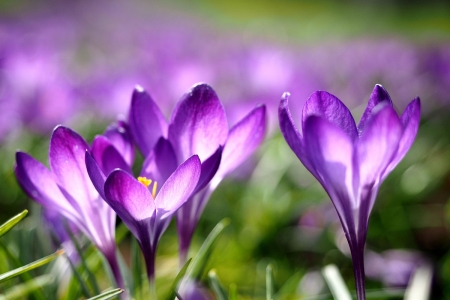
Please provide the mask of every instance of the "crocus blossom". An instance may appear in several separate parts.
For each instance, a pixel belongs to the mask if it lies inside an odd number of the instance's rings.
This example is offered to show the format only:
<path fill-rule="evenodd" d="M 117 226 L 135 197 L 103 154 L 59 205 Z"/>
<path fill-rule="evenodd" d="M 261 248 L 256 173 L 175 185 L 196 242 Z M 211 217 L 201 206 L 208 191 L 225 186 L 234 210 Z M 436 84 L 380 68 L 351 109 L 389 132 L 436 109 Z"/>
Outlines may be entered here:
<path fill-rule="evenodd" d="M 295 125 L 288 108 L 288 92 L 283 95 L 279 108 L 279 120 L 282 133 L 290 147 L 304 165 L 319 181 L 330 197 L 337 211 L 351 251 L 354 267 L 358 299 L 365 299 L 364 266 L 363 255 L 368 226 L 368 219 L 381 183 L 406 154 L 413 142 L 417 133 L 420 119 L 420 101 L 417 97 L 410 103 L 400 117 L 396 113 L 389 95 L 381 85 L 376 85 L 371 95 L 367 106 L 358 126 L 346 106 L 335 96 L 322 90 L 312 94 L 304 105 L 300 132 Z"/>
<path fill-rule="evenodd" d="M 88 175 L 85 164 L 85 152 L 90 151 L 90 147 L 79 134 L 66 127 L 59 126 L 54 129 L 50 142 L 49 157 L 50 170 L 41 163 L 26 153 L 18 151 L 16 155 L 15 173 L 19 183 L 27 194 L 34 200 L 46 208 L 56 210 L 80 229 L 98 248 L 105 256 L 110 265 L 118 285 L 124 287 L 116 255 L 115 238 L 115 224 L 116 214 L 102 199 L 94 187 Z"/>
<path fill-rule="evenodd" d="M 406 288 L 410 281 L 413 274 L 419 267 L 430 266 L 430 263 L 424 255 L 418 251 L 405 249 L 392 249 L 377 253 L 366 249 L 365 258 L 366 271 L 367 277 L 381 281 L 385 287 L 401 287 Z"/>
<path fill-rule="evenodd" d="M 177 211 L 177 225 L 180 242 L 180 252 L 181 262 L 185 261 L 190 242 L 197 223 L 211 193 L 224 176 L 235 168 L 252 154 L 263 138 L 265 129 L 265 107 L 261 106 L 256 108 L 229 130 L 225 111 L 215 91 L 206 84 L 197 84 L 180 99 L 174 110 L 169 124 L 164 118 L 160 110 L 149 94 L 140 88 L 136 89 L 133 96 L 129 119 L 131 133 L 142 154 L 147 155 L 160 137 L 167 137 L 169 143 L 174 152 L 175 161 L 179 163 L 194 155 L 198 155 L 202 163 L 201 174 L 198 184 L 190 199 Z"/>
<path fill-rule="evenodd" d="M 170 156 L 174 153 L 169 143 L 161 138 L 149 155 L 146 160 L 140 177 L 134 178 L 130 170 L 115 169 L 106 177 L 91 154 L 86 152 L 86 164 L 90 176 L 95 186 L 104 199 L 123 221 L 138 240 L 146 262 L 147 271 L 150 282 L 154 282 L 156 249 L 158 241 L 170 222 L 172 216 L 179 207 L 186 201 L 197 185 L 201 171 L 201 164 L 199 158 L 195 155 L 189 158 L 179 166 L 173 165 L 174 161 Z M 173 166 L 175 170 L 169 174 Z"/>

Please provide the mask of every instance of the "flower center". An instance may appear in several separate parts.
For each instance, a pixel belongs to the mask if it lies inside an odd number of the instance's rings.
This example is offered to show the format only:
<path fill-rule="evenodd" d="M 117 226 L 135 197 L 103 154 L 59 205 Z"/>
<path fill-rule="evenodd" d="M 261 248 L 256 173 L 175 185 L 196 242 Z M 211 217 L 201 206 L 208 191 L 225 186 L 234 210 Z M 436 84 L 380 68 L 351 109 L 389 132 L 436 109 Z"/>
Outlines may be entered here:
<path fill-rule="evenodd" d="M 146 187 L 148 188 L 152 183 L 153 182 L 152 193 L 152 197 L 154 198 L 156 197 L 157 187 L 157 181 L 153 181 L 152 180 L 145 177 L 139 177 L 136 179 Z"/>

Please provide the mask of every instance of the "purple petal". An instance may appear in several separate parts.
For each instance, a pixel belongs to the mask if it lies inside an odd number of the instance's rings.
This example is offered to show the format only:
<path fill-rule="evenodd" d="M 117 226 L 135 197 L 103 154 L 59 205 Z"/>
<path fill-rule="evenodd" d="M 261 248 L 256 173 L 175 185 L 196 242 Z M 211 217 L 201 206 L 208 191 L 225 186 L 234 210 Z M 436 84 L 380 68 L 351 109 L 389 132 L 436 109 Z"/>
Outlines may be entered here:
<path fill-rule="evenodd" d="M 382 176 L 383 180 L 397 164 L 401 161 L 408 151 L 414 141 L 417 134 L 420 122 L 420 114 L 421 106 L 419 98 L 415 98 L 406 108 L 402 115 L 400 119 L 402 123 L 403 127 L 403 133 L 399 143 L 399 146 L 395 157 L 389 165 L 386 171 Z"/>
<path fill-rule="evenodd" d="M 365 110 L 362 116 L 358 126 L 358 130 L 360 133 L 363 131 L 366 124 L 368 120 L 371 116 L 372 115 L 372 111 L 375 107 L 381 103 L 385 103 L 387 105 L 392 106 L 392 102 L 390 97 L 386 90 L 385 90 L 383 86 L 382 86 L 378 84 L 376 85 L 375 85 L 374 89 L 369 99 L 369 101 Z"/>
<path fill-rule="evenodd" d="M 133 165 L 135 153 L 134 152 L 133 142 L 128 124 L 124 121 L 119 121 L 108 126 L 104 134 L 121 155 L 130 167 Z"/>
<path fill-rule="evenodd" d="M 377 191 L 383 177 L 387 176 L 389 166 L 395 157 L 403 131 L 401 122 L 397 114 L 392 106 L 380 103 L 381 108 L 375 107 L 373 116 L 368 120 L 363 131 L 360 139 L 356 145 L 356 159 L 355 163 L 359 166 L 359 182 L 360 190 L 359 217 L 359 224 L 367 228 L 368 219 L 373 206 L 376 199 Z"/>
<path fill-rule="evenodd" d="M 86 150 L 85 160 L 87 171 L 90 178 L 94 186 L 102 198 L 105 199 L 104 186 L 106 180 L 106 176 L 104 174 L 101 170 L 97 163 L 90 153 Z"/>
<path fill-rule="evenodd" d="M 334 124 L 318 116 L 310 116 L 305 120 L 304 133 L 305 143 L 307 154 L 310 158 L 311 163 L 321 183 L 330 196 L 341 218 L 352 208 L 356 206 L 352 199 L 354 199 L 354 180 L 355 176 L 353 168 L 353 142 L 345 131 Z"/>
<path fill-rule="evenodd" d="M 219 147 L 213 155 L 204 161 L 201 165 L 201 173 L 200 178 L 195 189 L 194 194 L 196 193 L 205 187 L 211 180 L 216 174 L 217 171 L 221 163 L 221 160 L 223 151 L 223 147 L 219 146 Z"/>
<path fill-rule="evenodd" d="M 136 87 L 133 93 L 131 107 L 129 117 L 129 125 L 131 134 L 134 140 L 137 144 L 144 157 L 151 151 L 160 137 L 167 137 L 167 123 L 161 111 L 149 94 L 140 87 Z"/>
<path fill-rule="evenodd" d="M 217 176 L 223 178 L 228 173 L 234 170 L 238 166 L 248 159 L 249 157 L 261 143 L 264 137 L 266 125 L 266 110 L 265 105 L 254 109 L 245 117 L 234 126 L 230 131 L 223 152 L 223 159 Z"/>
<path fill-rule="evenodd" d="M 50 166 L 58 184 L 74 199 L 80 203 L 86 203 L 99 196 L 92 183 L 87 173 L 85 162 L 85 152 L 90 148 L 80 135 L 68 128 L 59 125 L 53 132 L 50 143 L 49 158 Z"/>
<path fill-rule="evenodd" d="M 142 172 L 141 170 L 141 175 L 158 183 L 159 190 L 164 183 L 176 169 L 178 165 L 174 151 L 169 141 L 164 138 L 160 138 L 157 143 L 153 150 L 148 155 L 144 162 Z"/>
<path fill-rule="evenodd" d="M 191 195 L 197 185 L 201 171 L 201 163 L 198 156 L 194 155 L 181 164 L 165 183 L 158 194 L 155 200 L 158 211 L 157 213 L 160 220 L 172 215 Z"/>
<path fill-rule="evenodd" d="M 224 109 L 216 94 L 212 88 L 205 84 L 200 84 L 195 86 L 187 93 L 182 98 L 177 105 L 173 113 L 169 128 L 169 139 L 173 146 L 179 162 L 185 160 L 193 154 L 198 154 L 202 162 L 214 153 L 220 145 L 224 145 L 228 134 L 228 125 Z"/>
<path fill-rule="evenodd" d="M 118 168 L 122 169 L 130 174 L 133 174 L 130 167 L 118 151 L 105 136 L 96 136 L 93 142 L 92 147 L 92 156 L 98 164 L 103 173 L 107 175 L 115 169 Z"/>
<path fill-rule="evenodd" d="M 141 183 L 125 171 L 119 169 L 113 171 L 106 180 L 105 185 L 105 191 L 106 201 L 122 220 L 128 224 L 126 225 L 134 224 L 135 222 L 150 218 L 155 213 L 155 203 L 148 189 Z"/>
<path fill-rule="evenodd" d="M 303 128 L 305 128 L 305 123 L 309 116 L 318 116 L 323 118 L 334 124 L 343 130 L 349 137 L 352 141 L 356 139 L 358 135 L 355 122 L 348 108 L 335 96 L 325 91 L 315 91 L 306 102 L 304 107 L 302 116 L 303 120 Z"/>
<path fill-rule="evenodd" d="M 288 92 L 284 93 L 280 102 L 278 113 L 279 117 L 279 122 L 281 131 L 286 141 L 292 150 L 297 156 L 307 169 L 318 179 L 318 175 L 316 174 L 314 169 L 309 161 L 304 144 L 303 139 L 294 122 L 292 118 L 291 114 L 289 110 L 288 101 L 290 95 Z"/>
<path fill-rule="evenodd" d="M 66 216 L 72 220 L 76 220 L 75 216 L 77 215 L 73 208 L 64 196 L 54 179 L 54 175 L 41 163 L 26 153 L 20 152 L 16 152 L 16 159 L 15 174 L 20 185 L 30 198 L 32 198 L 40 204 L 51 209 L 57 209 L 64 212 Z"/>
<path fill-rule="evenodd" d="M 194 194 L 178 209 L 176 213 L 177 222 L 177 230 L 179 239 L 180 249 L 180 255 L 185 257 L 189 248 L 191 241 L 193 235 L 199 219 L 214 189 L 209 188 L 205 188 L 199 192 Z"/>
<path fill-rule="evenodd" d="M 384 106 L 381 110 L 376 113 L 370 118 L 362 135 L 356 146 L 357 164 L 358 162 L 360 173 L 360 187 L 378 185 L 383 173 L 391 162 L 398 148 L 399 142 L 403 131 L 401 122 L 397 114 L 392 106 Z"/>

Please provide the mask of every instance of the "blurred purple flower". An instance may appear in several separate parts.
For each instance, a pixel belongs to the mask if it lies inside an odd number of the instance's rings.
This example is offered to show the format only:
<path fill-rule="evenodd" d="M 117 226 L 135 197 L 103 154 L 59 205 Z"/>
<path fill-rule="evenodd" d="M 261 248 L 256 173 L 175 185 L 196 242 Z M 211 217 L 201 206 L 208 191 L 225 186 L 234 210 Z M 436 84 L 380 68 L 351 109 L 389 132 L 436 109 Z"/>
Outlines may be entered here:
<path fill-rule="evenodd" d="M 174 152 L 175 161 L 179 163 L 194 155 L 198 155 L 202 163 L 202 170 L 199 182 L 192 196 L 177 213 L 177 225 L 180 243 L 180 258 L 183 263 L 186 259 L 187 253 L 195 227 L 206 204 L 212 192 L 223 178 L 227 174 L 248 158 L 260 143 L 264 135 L 265 127 L 265 106 L 257 107 L 252 111 L 229 131 L 224 109 L 214 90 L 206 84 L 198 84 L 182 97 L 174 110 L 169 125 L 167 123 L 158 107 L 147 93 L 139 89 L 134 92 L 129 120 L 132 135 L 142 153 L 146 156 L 160 137 L 168 137 L 169 143 Z"/>
<path fill-rule="evenodd" d="M 83 113 L 83 121 L 94 117 L 89 112 L 98 108 L 97 118 L 112 118 L 128 107 L 128 87 L 138 82 L 147 87 L 163 112 L 167 115 L 178 96 L 195 82 L 209 82 L 223 98 L 229 123 L 233 124 L 248 111 L 242 107 L 254 107 L 254 103 L 267 103 L 269 130 L 276 128 L 276 110 L 271 109 L 278 101 L 270 101 L 282 90 L 288 90 L 306 100 L 310 89 L 341 90 L 347 106 L 353 108 L 361 104 L 360 100 L 367 96 L 367 89 L 375 81 L 396 87 L 394 98 L 406 99 L 420 91 L 425 100 L 422 111 L 431 111 L 449 102 L 448 93 L 449 72 L 448 45 L 435 44 L 422 47 L 397 39 L 378 39 L 368 38 L 341 42 L 328 42 L 313 46 L 292 46 L 288 48 L 255 42 L 249 44 L 239 36 L 222 34 L 218 40 L 215 28 L 207 28 L 197 21 L 164 14 L 153 6 L 142 3 L 138 5 L 114 1 L 104 5 L 103 1 L 92 3 L 72 1 L 63 5 L 53 4 L 0 22 L 0 65 L 1 71 L 0 110 L 1 116 L 0 139 L 21 124 L 43 134 L 56 123 L 72 121 Z M 291 114 L 300 113 L 303 102 L 291 103 Z M 115 22 L 110 22 L 113 15 Z"/>
<path fill-rule="evenodd" d="M 50 142 L 49 157 L 50 170 L 41 163 L 26 153 L 18 151 L 16 155 L 15 173 L 18 181 L 25 192 L 34 200 L 46 208 L 56 210 L 80 229 L 98 248 L 105 256 L 110 265 L 118 285 L 123 288 L 123 283 L 116 255 L 115 236 L 115 222 L 116 216 L 113 210 L 103 201 L 90 180 L 85 165 L 85 152 L 90 151 L 90 147 L 80 135 L 68 128 L 59 126 L 54 129 Z"/>
<path fill-rule="evenodd" d="M 371 278 L 380 280 L 386 287 L 406 287 L 410 281 L 411 276 L 418 267 L 429 264 L 428 260 L 422 255 L 419 252 L 411 250 L 404 250 L 399 249 L 395 250 L 389 250 L 385 251 L 380 254 L 370 251 L 366 251 L 364 260 L 365 262 L 367 276 Z"/>
<path fill-rule="evenodd" d="M 295 126 L 288 107 L 288 92 L 283 95 L 279 109 L 279 120 L 282 133 L 290 147 L 304 165 L 322 185 L 332 200 L 341 221 L 351 252 L 354 265 L 358 299 L 365 299 L 364 266 L 363 255 L 369 216 L 380 185 L 385 178 L 406 154 L 413 142 L 417 133 L 420 119 L 420 101 L 418 97 L 408 105 L 400 118 L 396 113 L 389 95 L 382 86 L 376 85 L 369 100 L 368 105 L 357 127 L 349 109 L 336 97 L 324 91 L 314 92 L 304 105 L 301 132 Z"/>
<path fill-rule="evenodd" d="M 201 283 L 192 280 L 188 280 L 183 282 L 181 286 L 179 291 L 181 296 L 183 300 L 211 300 L 215 299 Z"/>
<path fill-rule="evenodd" d="M 61 246 L 63 247 L 68 258 L 75 264 L 77 264 L 79 260 L 79 256 L 74 245 L 71 240 L 70 236 L 65 227 L 64 222 L 69 226 L 71 233 L 75 235 L 79 234 L 79 230 L 74 223 L 69 221 L 62 216 L 57 210 L 47 208 L 43 208 L 43 219 L 45 224 L 53 233 L 56 240 L 56 248 Z"/>
<path fill-rule="evenodd" d="M 170 222 L 172 216 L 175 212 L 188 198 L 194 190 L 200 178 L 201 166 L 199 158 L 195 155 L 189 158 L 179 166 L 175 165 L 174 154 L 170 144 L 162 137 L 147 157 L 140 177 L 136 179 L 131 175 L 131 170 L 115 169 L 105 178 L 99 166 L 90 154 L 86 151 L 86 165 L 90 176 L 95 186 L 104 199 L 123 221 L 138 240 L 145 259 L 149 281 L 153 283 L 155 276 L 155 258 L 158 241 Z M 159 189 L 158 185 L 163 185 Z"/>

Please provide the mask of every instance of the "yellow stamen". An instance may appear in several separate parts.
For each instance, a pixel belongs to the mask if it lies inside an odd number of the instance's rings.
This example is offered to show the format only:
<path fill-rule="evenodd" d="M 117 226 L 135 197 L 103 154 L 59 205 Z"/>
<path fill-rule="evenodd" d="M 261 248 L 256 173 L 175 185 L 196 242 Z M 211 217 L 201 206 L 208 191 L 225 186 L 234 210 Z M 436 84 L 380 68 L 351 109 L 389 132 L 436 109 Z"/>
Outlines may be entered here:
<path fill-rule="evenodd" d="M 147 188 L 153 183 L 152 192 L 152 196 L 155 200 L 157 192 L 157 182 L 152 180 L 145 177 L 138 177 L 137 180 L 141 183 Z"/>
<path fill-rule="evenodd" d="M 149 186 L 152 182 L 152 180 L 150 179 L 145 178 L 147 177 L 139 177 L 136 179 L 146 187 L 148 188 Z"/>
<path fill-rule="evenodd" d="M 156 198 L 157 186 L 157 181 L 154 181 L 152 191 L 152 195 L 154 199 Z"/>

